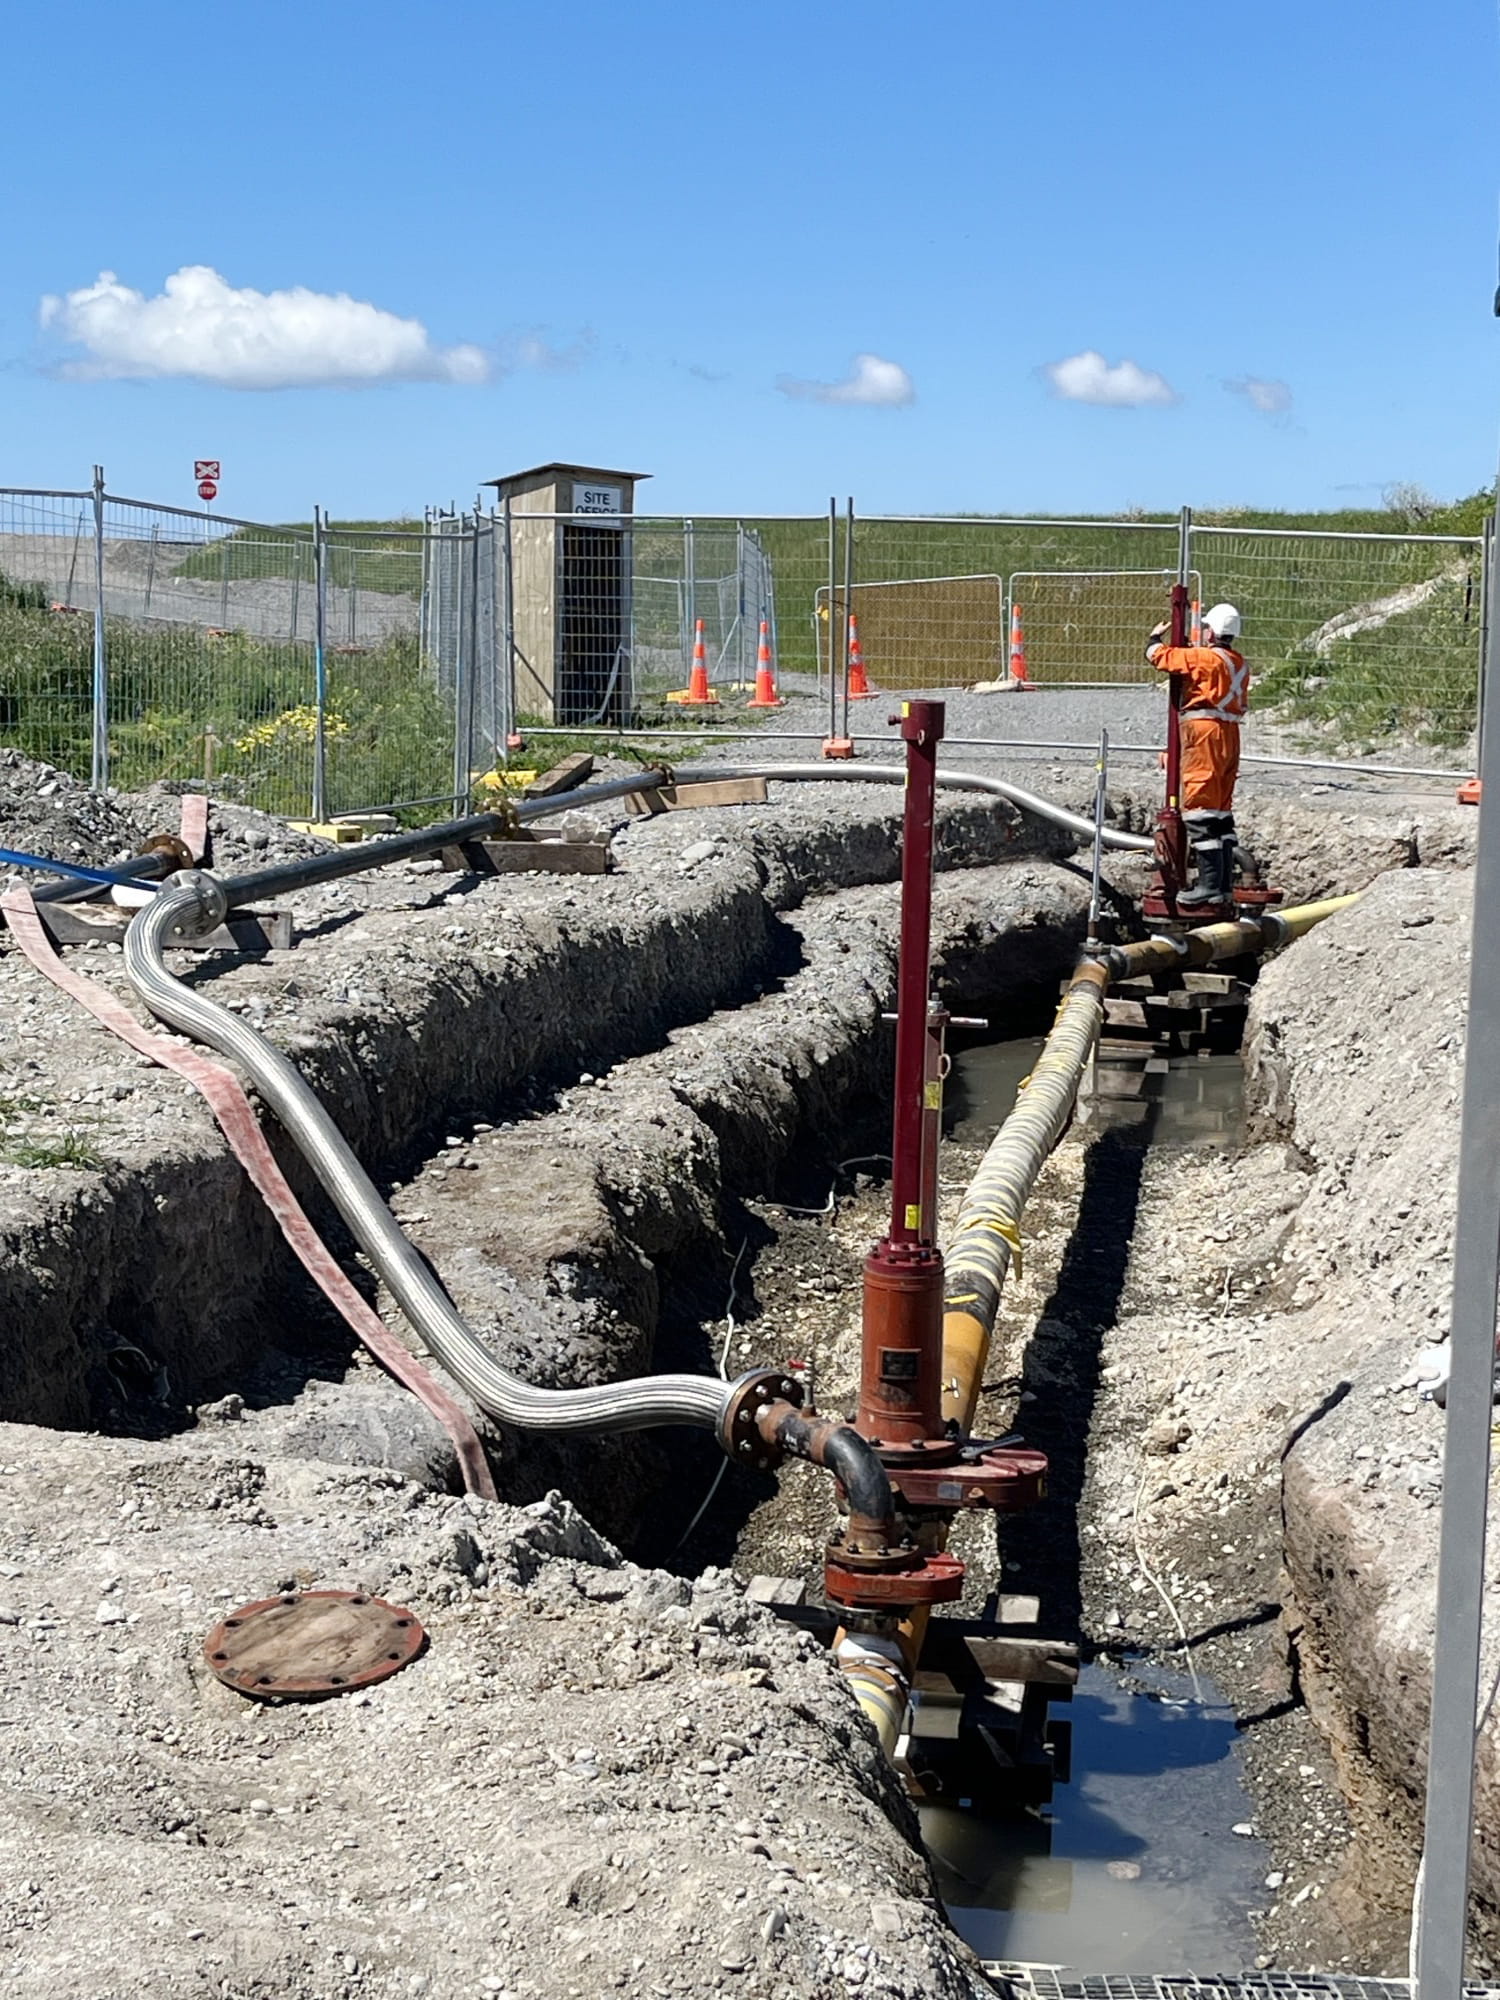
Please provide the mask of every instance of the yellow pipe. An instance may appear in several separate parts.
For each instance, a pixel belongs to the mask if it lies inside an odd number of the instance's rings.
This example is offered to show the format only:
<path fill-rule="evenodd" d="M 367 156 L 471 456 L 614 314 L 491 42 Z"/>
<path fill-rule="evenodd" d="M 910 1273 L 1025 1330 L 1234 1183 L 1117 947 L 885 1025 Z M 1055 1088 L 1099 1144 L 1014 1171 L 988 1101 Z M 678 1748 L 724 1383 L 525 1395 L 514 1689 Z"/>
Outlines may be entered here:
<path fill-rule="evenodd" d="M 1013 1260 L 1020 1269 L 1020 1218 L 1043 1165 L 1065 1131 L 1102 1023 L 1105 991 L 1113 981 L 1161 966 L 1199 965 L 1256 952 L 1295 939 L 1358 899 L 1352 894 L 1246 920 L 1201 927 L 1179 939 L 1161 936 L 1114 948 L 1100 957 L 1080 959 L 1040 1056 L 974 1177 L 946 1255 L 946 1291 L 943 1330 L 943 1418 L 969 1433 L 980 1397 L 1004 1278 Z M 840 1631 L 834 1644 L 856 1698 L 888 1756 L 897 1746 L 931 1609 L 920 1605 L 889 1634 L 871 1635 Z"/>

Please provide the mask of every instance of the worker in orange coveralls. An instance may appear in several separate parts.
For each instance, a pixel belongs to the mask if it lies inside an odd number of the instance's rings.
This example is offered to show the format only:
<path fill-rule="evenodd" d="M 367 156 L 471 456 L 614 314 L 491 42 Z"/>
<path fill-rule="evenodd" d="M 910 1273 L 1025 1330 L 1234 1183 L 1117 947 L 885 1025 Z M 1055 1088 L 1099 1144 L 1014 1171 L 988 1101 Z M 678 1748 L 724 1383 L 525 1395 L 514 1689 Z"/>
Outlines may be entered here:
<path fill-rule="evenodd" d="M 1156 626 L 1145 648 L 1148 663 L 1164 673 L 1180 678 L 1181 811 L 1196 866 L 1197 882 L 1177 895 L 1178 906 L 1222 905 L 1232 902 L 1235 870 L 1234 793 L 1240 758 L 1240 725 L 1248 705 L 1248 666 L 1233 644 L 1241 632 L 1241 616 L 1235 607 L 1221 602 L 1202 616 L 1202 642 L 1178 647 L 1166 643 L 1167 623 Z"/>

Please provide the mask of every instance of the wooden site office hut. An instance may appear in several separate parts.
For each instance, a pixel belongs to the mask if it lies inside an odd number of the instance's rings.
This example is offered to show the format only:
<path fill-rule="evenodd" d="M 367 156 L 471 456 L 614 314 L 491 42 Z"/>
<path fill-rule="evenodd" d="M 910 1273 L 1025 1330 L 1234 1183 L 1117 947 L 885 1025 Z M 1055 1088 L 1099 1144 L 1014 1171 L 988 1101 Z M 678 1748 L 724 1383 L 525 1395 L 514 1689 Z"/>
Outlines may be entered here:
<path fill-rule="evenodd" d="M 630 650 L 633 499 L 636 483 L 650 475 L 612 469 L 553 463 L 485 482 L 510 502 L 517 714 L 542 716 L 559 723 L 627 720 L 633 704 Z"/>

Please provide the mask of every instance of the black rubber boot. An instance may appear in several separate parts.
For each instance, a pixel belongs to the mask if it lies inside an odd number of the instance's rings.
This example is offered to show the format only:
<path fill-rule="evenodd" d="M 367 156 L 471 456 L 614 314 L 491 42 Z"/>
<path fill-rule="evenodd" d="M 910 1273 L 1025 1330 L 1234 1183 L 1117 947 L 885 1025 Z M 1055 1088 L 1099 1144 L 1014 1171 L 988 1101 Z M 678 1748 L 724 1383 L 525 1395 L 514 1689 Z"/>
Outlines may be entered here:
<path fill-rule="evenodd" d="M 1178 894 L 1176 901 L 1179 908 L 1191 909 L 1219 907 L 1232 901 L 1234 846 L 1232 836 L 1228 839 L 1216 836 L 1192 843 L 1197 872 L 1196 884 Z"/>

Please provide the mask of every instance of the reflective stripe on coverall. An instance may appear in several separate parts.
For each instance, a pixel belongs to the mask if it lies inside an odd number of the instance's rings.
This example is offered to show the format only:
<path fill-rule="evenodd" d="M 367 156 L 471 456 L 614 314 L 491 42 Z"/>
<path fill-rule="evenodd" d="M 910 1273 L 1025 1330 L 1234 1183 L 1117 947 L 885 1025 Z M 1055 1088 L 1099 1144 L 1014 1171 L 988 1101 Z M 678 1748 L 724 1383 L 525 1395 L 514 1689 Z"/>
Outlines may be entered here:
<path fill-rule="evenodd" d="M 1147 658 L 1157 670 L 1180 677 L 1183 682 L 1180 718 L 1182 795 L 1180 803 L 1185 821 L 1231 813 L 1240 757 L 1240 723 L 1248 706 L 1248 670 L 1244 657 L 1227 646 L 1207 645 L 1176 647 L 1162 644 L 1148 647 Z"/>

